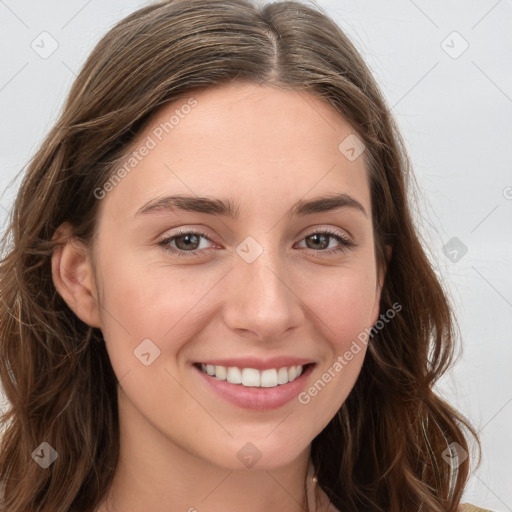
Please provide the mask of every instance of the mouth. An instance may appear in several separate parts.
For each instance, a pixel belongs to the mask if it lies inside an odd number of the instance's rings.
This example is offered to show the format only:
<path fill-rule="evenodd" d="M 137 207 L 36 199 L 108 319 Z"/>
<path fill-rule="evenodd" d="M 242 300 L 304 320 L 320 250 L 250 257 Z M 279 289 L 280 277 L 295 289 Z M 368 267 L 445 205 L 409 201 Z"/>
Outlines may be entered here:
<path fill-rule="evenodd" d="M 301 365 L 281 366 L 273 368 L 267 368 L 260 370 L 249 367 L 214 365 L 206 363 L 193 363 L 194 372 L 199 378 L 197 382 L 200 389 L 204 389 L 204 393 L 216 396 L 239 408 L 248 409 L 261 412 L 280 408 L 298 397 L 305 387 L 308 380 L 317 363 L 306 363 Z"/>
<path fill-rule="evenodd" d="M 258 388 L 273 388 L 285 385 L 296 380 L 311 367 L 316 363 L 309 363 L 302 365 L 283 366 L 278 368 L 271 368 L 263 370 L 247 367 L 226 366 L 200 363 L 196 363 L 193 365 L 203 373 L 221 381 L 225 381 L 231 384 Z"/>

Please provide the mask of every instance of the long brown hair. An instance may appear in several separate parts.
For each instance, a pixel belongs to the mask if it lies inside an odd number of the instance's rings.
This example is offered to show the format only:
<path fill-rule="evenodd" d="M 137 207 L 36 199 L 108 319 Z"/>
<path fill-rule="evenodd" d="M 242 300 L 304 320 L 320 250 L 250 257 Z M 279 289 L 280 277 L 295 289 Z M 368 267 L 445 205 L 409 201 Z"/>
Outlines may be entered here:
<path fill-rule="evenodd" d="M 342 408 L 312 443 L 312 456 L 320 484 L 336 507 L 344 511 L 456 511 L 467 480 L 472 456 L 453 469 L 444 459 L 449 444 L 470 453 L 468 438 L 477 434 L 465 418 L 432 390 L 435 383 L 453 362 L 456 328 L 446 294 L 425 254 L 411 218 L 408 196 L 410 189 L 409 161 L 389 110 L 365 63 L 343 32 L 321 9 L 288 0 L 258 7 L 244 0 L 190 0 L 165 2 L 139 9 L 112 28 L 96 46 L 74 83 L 59 119 L 28 165 L 2 241 L 2 259 L 0 263 L 0 376 L 9 406 L 2 418 L 3 435 L 0 453 L 0 480 L 3 490 L 2 510 L 13 512 L 92 512 L 104 497 L 112 481 L 119 455 L 117 381 L 102 340 L 102 332 L 81 322 L 56 291 L 51 275 L 51 256 L 57 242 L 52 240 L 57 227 L 66 220 L 73 224 L 76 239 L 93 244 L 99 203 L 93 191 L 107 182 L 126 149 L 158 108 L 195 90 L 239 79 L 311 93 L 324 99 L 351 123 L 367 148 L 377 260 L 384 262 L 386 245 L 393 247 L 381 298 L 381 312 L 398 302 L 404 309 L 371 339 L 359 378 Z M 58 458 L 45 470 L 33 461 L 33 452 L 45 441 L 58 452 Z"/>

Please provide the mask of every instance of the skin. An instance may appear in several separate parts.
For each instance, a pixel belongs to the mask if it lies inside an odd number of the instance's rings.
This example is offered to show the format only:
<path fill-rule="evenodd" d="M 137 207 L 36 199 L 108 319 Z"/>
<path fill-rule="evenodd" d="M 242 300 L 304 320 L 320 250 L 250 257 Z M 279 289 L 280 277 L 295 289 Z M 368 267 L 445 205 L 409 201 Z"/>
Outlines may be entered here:
<path fill-rule="evenodd" d="M 101 202 L 97 239 L 91 249 L 69 239 L 69 224 L 63 224 L 55 235 L 67 242 L 53 254 L 53 277 L 56 288 L 81 320 L 102 330 L 112 366 L 118 378 L 119 413 L 121 429 L 121 458 L 108 498 L 98 510 L 239 512 L 241 502 L 245 511 L 280 510 L 290 512 L 306 511 L 304 486 L 311 443 L 333 417 L 355 384 L 366 351 L 364 346 L 332 381 L 306 405 L 294 400 L 272 411 L 251 411 L 234 406 L 207 388 L 191 363 L 215 358 L 251 356 L 262 358 L 278 355 L 305 357 L 317 362 L 304 389 L 319 379 L 365 328 L 370 328 L 378 318 L 383 269 L 378 270 L 375 258 L 369 185 L 364 155 L 350 162 L 337 147 L 354 129 L 331 106 L 312 95 L 240 81 L 194 93 L 197 104 Z M 239 207 L 239 219 L 194 212 L 162 212 L 134 217 L 135 212 L 150 200 L 169 194 L 229 199 Z M 364 207 L 366 215 L 351 206 L 301 217 L 290 215 L 290 208 L 297 202 L 335 193 L 347 193 Z M 209 236 L 189 245 L 199 256 L 180 257 L 167 252 L 157 244 L 178 230 L 203 230 Z M 140 147 L 152 130 L 186 102 L 185 98 L 162 107 L 129 151 Z M 356 246 L 328 255 L 327 250 L 343 246 L 332 237 L 315 242 L 309 236 L 328 228 L 349 238 Z M 147 337 L 160 349 L 160 355 L 147 367 L 134 354 L 134 349 Z M 265 250 L 250 264 L 235 249 L 249 235 Z M 243 465 L 236 454 L 249 441 L 258 448 L 262 458 L 250 469 Z M 182 238 L 169 243 L 174 249 L 187 247 Z"/>

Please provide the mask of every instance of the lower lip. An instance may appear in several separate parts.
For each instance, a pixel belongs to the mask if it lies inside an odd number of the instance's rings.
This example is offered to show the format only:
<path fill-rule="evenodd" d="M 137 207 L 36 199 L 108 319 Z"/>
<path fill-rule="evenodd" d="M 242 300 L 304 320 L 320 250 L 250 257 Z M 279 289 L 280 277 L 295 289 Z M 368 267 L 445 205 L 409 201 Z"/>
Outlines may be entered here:
<path fill-rule="evenodd" d="M 312 370 L 315 365 L 311 364 L 300 376 L 293 381 L 285 384 L 270 388 L 258 387 L 248 387 L 241 384 L 232 384 L 224 380 L 218 379 L 203 372 L 195 366 L 193 367 L 207 384 L 212 389 L 222 397 L 233 404 L 242 408 L 262 411 L 276 409 L 295 399 L 304 388 L 307 379 Z"/>

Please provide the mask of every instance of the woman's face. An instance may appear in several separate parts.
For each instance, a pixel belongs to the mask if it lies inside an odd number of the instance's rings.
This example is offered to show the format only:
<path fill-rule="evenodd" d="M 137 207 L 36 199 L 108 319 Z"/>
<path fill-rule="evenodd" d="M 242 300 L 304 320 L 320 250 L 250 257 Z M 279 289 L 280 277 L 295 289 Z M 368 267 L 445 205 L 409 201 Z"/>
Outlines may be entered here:
<path fill-rule="evenodd" d="M 379 288 L 372 227 L 369 183 L 364 157 L 351 126 L 328 105 L 312 95 L 235 81 L 225 86 L 207 89 L 163 107 L 132 146 L 123 171 L 96 193 L 101 200 L 98 234 L 94 248 L 100 324 L 112 365 L 119 381 L 119 410 L 127 425 L 148 432 L 184 451 L 226 468 L 242 469 L 253 464 L 269 469 L 289 463 L 305 450 L 341 407 L 358 377 L 366 349 L 357 338 L 377 320 L 379 312 Z M 293 380 L 296 365 L 302 366 L 302 375 Z"/>

